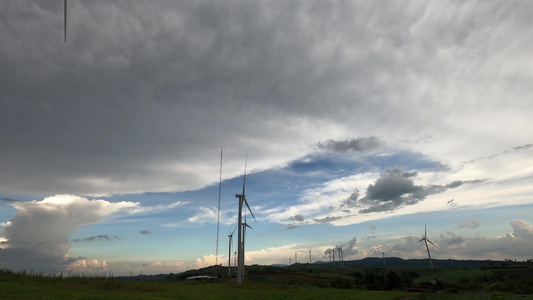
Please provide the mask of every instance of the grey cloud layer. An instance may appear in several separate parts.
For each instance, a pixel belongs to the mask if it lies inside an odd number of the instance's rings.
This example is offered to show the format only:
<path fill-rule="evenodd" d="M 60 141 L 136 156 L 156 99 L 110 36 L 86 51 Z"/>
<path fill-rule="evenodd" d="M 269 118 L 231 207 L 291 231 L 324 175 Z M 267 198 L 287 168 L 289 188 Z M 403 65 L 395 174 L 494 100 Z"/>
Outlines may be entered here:
<path fill-rule="evenodd" d="M 394 210 L 406 205 L 412 205 L 424 200 L 427 196 L 440 193 L 452 188 L 456 188 L 466 183 L 476 183 L 480 180 L 472 181 L 454 181 L 446 185 L 433 185 L 425 186 L 415 185 L 413 178 L 418 174 L 415 172 L 404 172 L 402 169 L 396 168 L 394 169 L 388 169 L 385 174 L 376 180 L 374 184 L 370 184 L 367 188 L 365 197 L 359 199 L 359 191 L 355 190 L 348 199 L 344 200 L 342 206 L 353 207 L 364 207 L 359 213 L 385 212 Z"/>
<path fill-rule="evenodd" d="M 381 144 L 377 138 L 373 137 L 369 137 L 367 138 L 361 138 L 343 141 L 336 141 L 331 139 L 325 142 L 319 142 L 317 145 L 318 148 L 321 149 L 344 153 L 348 151 L 361 152 L 377 149 Z"/>
<path fill-rule="evenodd" d="M 68 44 L 62 42 L 62 3 L 6 0 L 0 6 L 3 16 L 0 25 L 0 140 L 1 188 L 10 192 L 45 193 L 68 192 L 86 194 L 198 189 L 214 181 L 190 170 L 205 170 L 209 164 L 216 165 L 216 152 L 222 144 L 229 152 L 253 152 L 264 168 L 285 163 L 302 155 L 301 145 L 331 139 L 322 122 L 368 136 L 418 134 L 419 130 L 453 129 L 464 112 L 472 120 L 481 100 L 485 107 L 500 107 L 499 101 L 504 90 L 518 111 L 528 110 L 531 76 L 513 69 L 514 65 L 525 65 L 531 49 L 530 40 L 507 34 L 514 31 L 528 37 L 530 5 L 519 1 L 514 7 L 484 2 L 480 5 L 459 2 L 437 3 L 393 3 L 322 1 L 263 2 L 259 1 L 156 1 L 71 2 Z M 327 142 L 324 146 L 336 150 L 353 149 L 357 145 Z M 235 158 L 228 157 L 228 174 L 240 174 L 229 165 Z M 503 59 L 510 56 L 516 59 L 508 63 Z"/>

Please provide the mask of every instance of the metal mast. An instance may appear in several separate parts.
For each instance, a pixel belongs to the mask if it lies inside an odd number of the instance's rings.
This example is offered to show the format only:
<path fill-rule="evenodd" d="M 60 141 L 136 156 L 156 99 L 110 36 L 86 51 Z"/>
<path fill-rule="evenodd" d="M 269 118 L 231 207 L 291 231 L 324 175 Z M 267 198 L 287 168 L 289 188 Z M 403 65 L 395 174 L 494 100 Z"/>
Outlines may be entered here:
<path fill-rule="evenodd" d="M 216 260 L 215 264 L 218 272 L 218 254 L 219 234 L 219 227 L 220 213 L 221 193 L 221 186 L 222 166 L 222 159 L 223 151 L 221 148 L 220 161 L 220 169 L 219 186 L 218 203 L 218 207 L 217 226 L 217 231 L 216 250 Z"/>

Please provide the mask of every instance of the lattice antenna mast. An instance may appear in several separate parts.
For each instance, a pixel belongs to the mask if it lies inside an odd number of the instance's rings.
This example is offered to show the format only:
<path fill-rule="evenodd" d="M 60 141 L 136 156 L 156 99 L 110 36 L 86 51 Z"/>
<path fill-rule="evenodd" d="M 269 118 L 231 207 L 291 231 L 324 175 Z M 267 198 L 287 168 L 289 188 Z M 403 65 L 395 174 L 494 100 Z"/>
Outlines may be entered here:
<path fill-rule="evenodd" d="M 219 233 L 220 215 L 221 195 L 221 189 L 222 169 L 222 165 L 223 149 L 221 149 L 220 156 L 220 169 L 218 198 L 218 207 L 217 226 L 217 231 L 216 250 L 216 257 L 215 255 L 216 260 L 215 264 L 218 272 L 218 259 Z"/>

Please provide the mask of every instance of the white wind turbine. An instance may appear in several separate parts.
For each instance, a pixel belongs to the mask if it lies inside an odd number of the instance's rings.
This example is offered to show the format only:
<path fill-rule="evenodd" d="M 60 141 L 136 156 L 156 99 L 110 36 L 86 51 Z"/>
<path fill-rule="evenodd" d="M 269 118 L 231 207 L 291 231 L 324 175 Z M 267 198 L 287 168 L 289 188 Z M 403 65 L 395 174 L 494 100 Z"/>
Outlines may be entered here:
<path fill-rule="evenodd" d="M 343 268 L 344 264 L 344 259 L 342 245 L 338 246 L 337 245 L 338 254 L 339 264 L 340 268 Z"/>
<path fill-rule="evenodd" d="M 428 239 L 427 238 L 427 226 L 425 223 L 425 230 L 423 238 L 418 241 L 417 243 L 423 241 L 424 241 L 427 251 L 431 266 L 433 268 L 432 258 L 431 257 L 428 245 L 428 242 L 432 244 L 434 247 L 439 248 L 435 244 Z"/>
<path fill-rule="evenodd" d="M 245 220 L 244 226 L 242 220 L 242 213 L 243 203 L 245 204 L 255 221 L 255 217 L 252 212 L 246 199 L 245 192 L 246 162 L 245 164 L 245 169 L 243 183 L 243 189 L 242 194 L 236 194 L 235 196 L 239 199 L 238 222 L 238 256 L 237 279 L 237 283 L 240 284 L 242 283 L 242 278 L 244 274 L 244 242 L 243 227 L 248 226 Z"/>
<path fill-rule="evenodd" d="M 246 215 L 245 213 L 244 219 L 244 223 L 242 224 L 243 228 L 243 260 L 244 260 L 242 272 L 242 276 L 245 276 L 245 267 L 244 269 L 245 263 L 245 254 L 244 256 L 245 250 L 245 243 L 246 231 L 246 227 L 253 229 L 250 225 L 247 224 L 246 219 Z"/>
<path fill-rule="evenodd" d="M 236 229 L 236 228 L 228 235 L 229 241 L 229 246 L 228 263 L 228 275 L 230 275 L 231 269 L 231 254 L 233 239 L 233 235 Z"/>

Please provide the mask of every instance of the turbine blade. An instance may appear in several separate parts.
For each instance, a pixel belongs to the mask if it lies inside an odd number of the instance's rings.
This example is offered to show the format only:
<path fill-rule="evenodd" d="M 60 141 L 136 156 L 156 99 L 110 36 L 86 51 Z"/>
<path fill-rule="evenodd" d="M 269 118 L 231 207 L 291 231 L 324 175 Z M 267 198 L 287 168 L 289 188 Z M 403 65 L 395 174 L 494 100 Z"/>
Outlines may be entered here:
<path fill-rule="evenodd" d="M 246 198 L 243 197 L 243 199 L 246 205 L 252 216 L 254 220 L 255 222 L 256 220 L 256 219 L 246 199 Z"/>
<path fill-rule="evenodd" d="M 244 223 L 242 224 L 251 229 L 253 229 L 251 226 L 246 223 Z"/>
<path fill-rule="evenodd" d="M 237 227 L 237 225 L 231 233 L 232 236 L 235 231 Z"/>
<path fill-rule="evenodd" d="M 247 160 L 247 156 L 246 154 L 245 165 L 244 173 L 243 184 L 243 191 L 242 195 L 245 196 L 245 186 L 246 176 Z"/>
<path fill-rule="evenodd" d="M 426 240 L 430 243 L 435 247 L 438 248 L 440 248 L 428 239 Z"/>
<path fill-rule="evenodd" d="M 425 240 L 425 238 L 421 238 L 423 239 L 420 239 L 417 243 L 421 242 L 421 241 Z"/>

